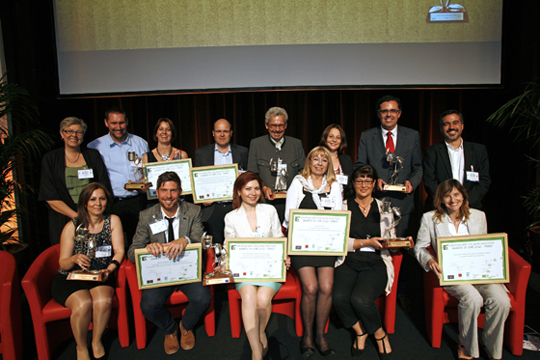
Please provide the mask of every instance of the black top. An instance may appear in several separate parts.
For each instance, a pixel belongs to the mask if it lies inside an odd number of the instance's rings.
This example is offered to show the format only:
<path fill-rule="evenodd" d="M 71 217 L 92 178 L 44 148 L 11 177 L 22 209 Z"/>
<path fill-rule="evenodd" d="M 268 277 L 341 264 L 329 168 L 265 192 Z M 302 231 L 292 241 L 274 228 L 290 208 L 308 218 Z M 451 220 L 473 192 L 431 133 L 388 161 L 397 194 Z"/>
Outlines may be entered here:
<path fill-rule="evenodd" d="M 317 207 L 314 201 L 313 200 L 312 193 L 304 189 L 303 188 L 304 197 L 298 208 L 301 209 L 317 209 Z M 318 194 L 319 198 L 324 198 L 328 196 L 328 193 L 321 193 L 323 194 Z M 331 210 L 331 207 L 325 207 L 326 210 Z"/>
<path fill-rule="evenodd" d="M 351 212 L 351 221 L 349 237 L 357 239 L 367 239 L 367 236 L 374 237 L 381 237 L 380 224 L 381 218 L 377 203 L 374 198 L 369 211 L 367 217 L 364 216 L 357 202 L 353 199 L 349 199 L 347 202 L 348 208 Z"/>
<path fill-rule="evenodd" d="M 157 162 L 157 160 L 154 154 L 153 155 L 153 151 L 150 151 L 146 153 L 147 157 L 147 159 L 148 163 L 152 163 Z"/>

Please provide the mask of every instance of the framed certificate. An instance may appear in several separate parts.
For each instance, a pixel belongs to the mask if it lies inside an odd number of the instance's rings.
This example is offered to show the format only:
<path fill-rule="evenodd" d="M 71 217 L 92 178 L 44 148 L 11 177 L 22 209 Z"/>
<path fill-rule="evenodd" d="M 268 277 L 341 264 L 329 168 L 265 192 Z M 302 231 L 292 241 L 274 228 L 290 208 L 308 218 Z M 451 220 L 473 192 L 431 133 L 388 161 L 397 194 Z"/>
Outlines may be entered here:
<path fill-rule="evenodd" d="M 440 285 L 477 284 L 500 283 L 506 283 L 510 281 L 507 239 L 507 233 L 495 233 L 491 234 L 448 237 L 438 237 L 437 241 L 438 253 L 437 251 L 438 262 L 442 270 L 442 275 L 440 279 Z"/>
<path fill-rule="evenodd" d="M 190 171 L 192 166 L 192 162 L 190 158 L 184 159 L 161 162 L 148 163 L 144 165 L 144 174 L 147 182 L 152 183 L 152 186 L 147 189 L 147 199 L 156 199 L 157 197 L 156 191 L 157 185 L 157 180 L 160 175 L 165 172 L 170 171 L 177 173 L 181 180 L 182 194 L 192 194 L 192 185 L 190 175 Z"/>
<path fill-rule="evenodd" d="M 256 237 L 254 238 L 230 238 L 226 239 L 227 249 L 228 254 L 227 259 L 227 267 L 232 273 L 234 282 L 285 282 L 286 278 L 286 268 L 284 262 L 286 255 L 286 246 L 287 240 L 285 237 L 279 238 L 264 238 Z"/>
<path fill-rule="evenodd" d="M 198 282 L 202 281 L 202 248 L 200 243 L 195 244 L 189 244 L 183 251 L 180 257 L 172 260 L 164 256 L 155 257 L 145 249 L 135 249 L 135 260 L 139 290 L 145 289 Z"/>
<path fill-rule="evenodd" d="M 235 181 L 238 176 L 238 164 L 233 164 L 191 168 L 191 179 L 193 186 L 193 197 L 194 203 L 212 202 L 219 201 L 232 200 L 233 196 L 233 186 Z"/>
<path fill-rule="evenodd" d="M 347 210 L 319 210 L 297 209 L 291 209 L 289 216 L 288 247 L 288 255 L 300 255 L 329 256 L 333 255 L 340 256 L 346 256 L 348 243 L 351 211 Z"/>

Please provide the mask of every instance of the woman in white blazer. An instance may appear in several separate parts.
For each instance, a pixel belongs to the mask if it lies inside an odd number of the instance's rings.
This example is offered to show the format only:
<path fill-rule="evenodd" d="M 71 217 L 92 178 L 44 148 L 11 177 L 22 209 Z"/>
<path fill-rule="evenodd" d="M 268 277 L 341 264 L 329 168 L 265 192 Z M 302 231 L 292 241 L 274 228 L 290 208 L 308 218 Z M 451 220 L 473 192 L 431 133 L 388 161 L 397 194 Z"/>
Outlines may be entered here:
<path fill-rule="evenodd" d="M 482 285 L 465 285 L 445 286 L 443 290 L 459 300 L 458 311 L 459 338 L 458 349 L 458 359 L 470 359 L 479 357 L 479 352 L 477 326 L 477 318 L 482 307 L 485 306 L 485 324 L 483 332 L 483 338 L 486 349 L 492 359 L 502 359 L 502 351 L 504 324 L 510 309 L 510 300 L 506 293 L 505 287 L 501 284 L 486 284 Z M 420 264 L 425 271 L 433 271 L 439 279 L 441 275 L 441 269 L 437 261 L 426 249 L 430 245 L 435 251 L 437 247 L 436 237 L 487 234 L 487 224 L 484 212 L 469 208 L 468 195 L 462 184 L 454 179 L 449 179 L 438 185 L 434 200 L 435 210 L 425 213 L 422 218 L 415 248 L 415 255 Z"/>
<path fill-rule="evenodd" d="M 262 181 L 258 174 L 247 172 L 242 174 L 235 180 L 233 191 L 233 210 L 225 216 L 225 238 L 248 237 L 283 237 L 281 226 L 277 212 L 273 206 L 268 204 L 263 204 Z M 265 332 L 271 313 L 272 299 L 283 283 L 274 282 L 249 283 L 245 282 L 234 284 L 242 299 L 242 315 L 244 326 L 252 352 L 252 359 L 262 359 L 268 351 L 268 342 Z M 291 266 L 288 257 L 285 262 L 287 269 Z"/>

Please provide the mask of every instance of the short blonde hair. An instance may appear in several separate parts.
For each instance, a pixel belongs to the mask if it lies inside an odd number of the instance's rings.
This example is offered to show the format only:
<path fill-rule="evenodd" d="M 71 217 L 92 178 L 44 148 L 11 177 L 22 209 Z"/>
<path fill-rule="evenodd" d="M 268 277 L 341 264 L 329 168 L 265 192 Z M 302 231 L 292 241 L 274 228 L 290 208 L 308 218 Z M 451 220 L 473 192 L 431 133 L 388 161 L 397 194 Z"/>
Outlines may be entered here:
<path fill-rule="evenodd" d="M 68 117 L 64 119 L 63 119 L 60 124 L 60 131 L 62 131 L 66 128 L 72 125 L 80 125 L 82 128 L 84 133 L 86 132 L 87 128 L 87 124 L 82 119 L 75 117 Z"/>
<path fill-rule="evenodd" d="M 331 185 L 336 179 L 333 167 L 333 164 L 329 150 L 323 146 L 317 146 L 311 150 L 307 156 L 303 171 L 301 173 L 302 176 L 307 179 L 311 176 L 311 161 L 315 156 L 322 155 L 327 158 L 328 162 L 328 167 L 326 175 L 328 184 Z"/>

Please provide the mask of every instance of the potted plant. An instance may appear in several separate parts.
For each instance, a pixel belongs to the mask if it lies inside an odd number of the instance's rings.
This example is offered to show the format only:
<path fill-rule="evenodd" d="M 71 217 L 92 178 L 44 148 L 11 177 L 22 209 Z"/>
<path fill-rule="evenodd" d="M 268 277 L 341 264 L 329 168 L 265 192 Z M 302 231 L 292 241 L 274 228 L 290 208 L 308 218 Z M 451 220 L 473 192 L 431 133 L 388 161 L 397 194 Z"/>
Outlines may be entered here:
<path fill-rule="evenodd" d="M 31 190 L 30 186 L 17 179 L 17 171 L 23 171 L 26 166 L 30 165 L 29 159 L 50 148 L 53 142 L 50 135 L 37 128 L 39 114 L 37 108 L 32 102 L 28 93 L 18 85 L 7 83 L 5 75 L 0 78 L 0 118 L 5 120 L 7 116 L 11 117 L 13 129 L 8 129 L 6 120 L 2 122 L 0 128 L 0 243 L 1 249 L 13 253 L 23 250 L 29 245 L 16 235 L 20 216 L 26 215 L 24 210 L 15 197 Z"/>
<path fill-rule="evenodd" d="M 540 83 L 534 82 L 528 82 L 520 95 L 512 99 L 495 111 L 487 120 L 487 121 L 500 128 L 505 127 L 509 127 L 512 134 L 513 132 L 516 141 L 526 141 L 531 147 L 531 155 L 526 155 L 527 157 L 537 170 L 537 179 L 540 175 L 540 150 L 538 146 L 540 142 Z M 524 204 L 529 213 L 534 217 L 539 214 L 540 208 L 540 183 L 537 181 L 535 186 L 524 196 Z M 540 220 L 535 220 L 529 227 L 532 246 L 533 264 L 540 269 Z"/>

